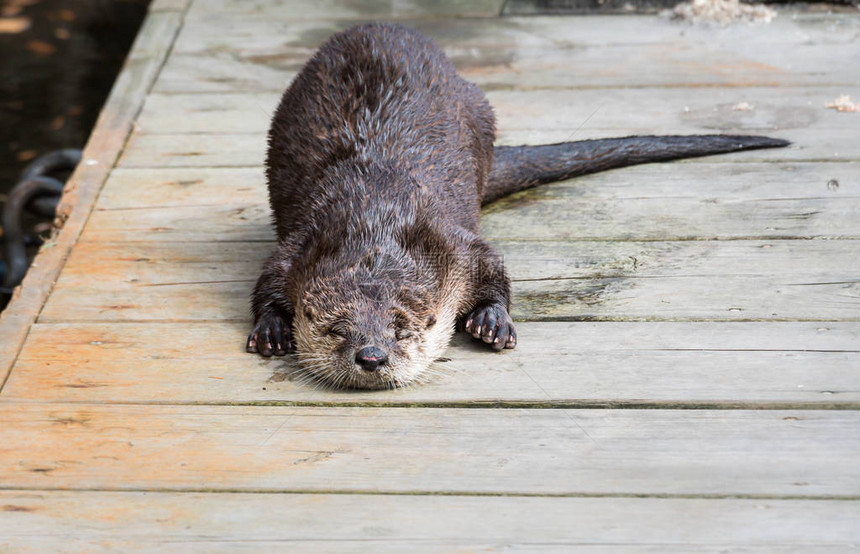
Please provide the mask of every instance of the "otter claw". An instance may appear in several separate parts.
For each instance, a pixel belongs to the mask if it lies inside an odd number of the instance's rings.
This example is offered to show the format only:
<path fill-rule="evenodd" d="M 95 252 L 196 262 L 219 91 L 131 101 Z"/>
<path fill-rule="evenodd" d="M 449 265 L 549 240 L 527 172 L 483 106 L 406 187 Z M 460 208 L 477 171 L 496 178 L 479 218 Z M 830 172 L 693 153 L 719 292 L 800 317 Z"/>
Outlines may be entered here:
<path fill-rule="evenodd" d="M 261 317 L 254 329 L 249 336 L 246 343 L 246 351 L 250 353 L 258 353 L 264 357 L 277 356 L 282 356 L 293 349 L 292 338 L 289 323 L 279 315 L 268 314 Z"/>
<path fill-rule="evenodd" d="M 503 306 L 492 304 L 475 309 L 466 320 L 465 331 L 470 334 L 476 339 L 481 340 L 495 350 L 516 348 L 516 335 L 513 323 L 507 311 Z"/>

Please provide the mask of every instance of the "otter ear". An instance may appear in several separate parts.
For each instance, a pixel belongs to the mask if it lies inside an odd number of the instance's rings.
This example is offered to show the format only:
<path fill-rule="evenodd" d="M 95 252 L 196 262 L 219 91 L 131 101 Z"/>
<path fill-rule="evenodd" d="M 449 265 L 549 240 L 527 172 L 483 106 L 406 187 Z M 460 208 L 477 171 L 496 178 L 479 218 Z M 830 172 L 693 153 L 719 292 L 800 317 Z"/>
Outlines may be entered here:
<path fill-rule="evenodd" d="M 431 314 L 426 318 L 425 323 L 425 328 L 429 328 L 436 324 L 436 316 L 433 314 Z"/>

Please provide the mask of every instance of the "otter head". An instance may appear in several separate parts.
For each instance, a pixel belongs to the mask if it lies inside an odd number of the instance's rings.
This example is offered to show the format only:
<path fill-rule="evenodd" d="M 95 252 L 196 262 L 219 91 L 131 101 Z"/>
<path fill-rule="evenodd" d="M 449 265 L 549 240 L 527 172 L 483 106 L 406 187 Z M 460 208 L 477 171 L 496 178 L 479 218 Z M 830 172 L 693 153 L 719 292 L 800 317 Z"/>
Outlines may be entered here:
<path fill-rule="evenodd" d="M 325 260 L 317 265 L 313 277 L 307 280 L 298 300 L 294 320 L 294 332 L 300 366 L 309 378 L 336 388 L 380 389 L 393 388 L 419 382 L 426 378 L 428 366 L 443 353 L 454 331 L 455 311 L 443 295 L 433 272 L 406 255 L 381 255 L 378 249 L 353 263 L 345 263 L 341 260 Z"/>

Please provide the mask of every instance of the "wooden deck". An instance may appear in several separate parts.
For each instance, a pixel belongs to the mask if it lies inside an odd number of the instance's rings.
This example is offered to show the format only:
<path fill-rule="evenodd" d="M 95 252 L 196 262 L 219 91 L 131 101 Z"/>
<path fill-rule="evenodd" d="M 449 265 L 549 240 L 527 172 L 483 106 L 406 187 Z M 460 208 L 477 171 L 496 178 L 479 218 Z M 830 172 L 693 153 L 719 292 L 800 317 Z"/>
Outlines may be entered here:
<path fill-rule="evenodd" d="M 126 68 L 118 81 L 66 196 L 62 233 L 42 251 L 19 296 L 0 321 L 0 551 L 160 550 L 423 551 L 746 552 L 846 552 L 860 548 L 860 115 L 823 108 L 842 93 L 860 100 L 860 15 L 786 12 L 765 26 L 693 27 L 652 17 L 499 17 L 502 0 L 467 2 L 155 0 Z M 447 352 L 449 373 L 430 385 L 391 392 L 350 393 L 315 390 L 293 383 L 290 363 L 244 354 L 249 290 L 272 243 L 262 166 L 267 122 L 280 93 L 317 46 L 337 29 L 368 19 L 399 19 L 436 38 L 467 77 L 482 86 L 497 111 L 501 144 L 536 143 L 642 133 L 749 132 L 790 139 L 793 147 L 619 170 L 544 187 L 503 200 L 485 210 L 483 232 L 503 253 L 513 277 L 520 342 L 517 350 L 493 355 L 459 337 Z"/>

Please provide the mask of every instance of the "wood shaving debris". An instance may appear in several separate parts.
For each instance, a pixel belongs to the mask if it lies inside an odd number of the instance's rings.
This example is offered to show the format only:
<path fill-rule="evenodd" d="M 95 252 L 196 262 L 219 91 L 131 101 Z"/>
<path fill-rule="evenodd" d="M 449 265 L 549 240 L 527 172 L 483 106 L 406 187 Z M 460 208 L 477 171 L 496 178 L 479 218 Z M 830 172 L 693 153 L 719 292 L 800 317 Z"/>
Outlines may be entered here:
<path fill-rule="evenodd" d="M 825 108 L 834 109 L 840 112 L 857 112 L 860 107 L 860 103 L 853 103 L 849 95 L 841 95 L 832 102 L 825 104 Z"/>
<path fill-rule="evenodd" d="M 746 102 L 741 102 L 731 107 L 735 111 L 753 111 L 755 107 L 752 105 Z"/>
<path fill-rule="evenodd" d="M 738 0 L 691 0 L 675 6 L 668 14 L 674 19 L 681 19 L 695 23 L 704 22 L 717 23 L 724 26 L 735 21 L 761 22 L 768 23 L 776 16 L 776 11 L 764 5 L 743 4 Z"/>

